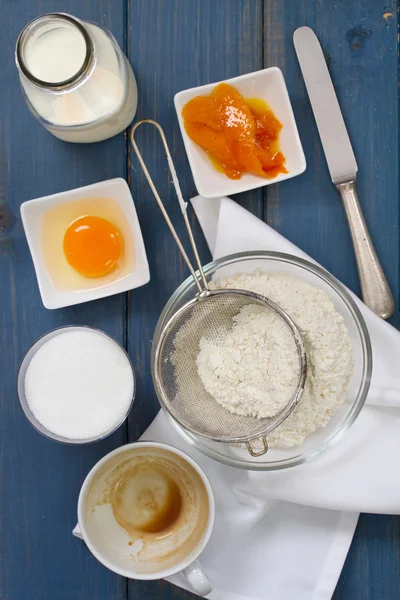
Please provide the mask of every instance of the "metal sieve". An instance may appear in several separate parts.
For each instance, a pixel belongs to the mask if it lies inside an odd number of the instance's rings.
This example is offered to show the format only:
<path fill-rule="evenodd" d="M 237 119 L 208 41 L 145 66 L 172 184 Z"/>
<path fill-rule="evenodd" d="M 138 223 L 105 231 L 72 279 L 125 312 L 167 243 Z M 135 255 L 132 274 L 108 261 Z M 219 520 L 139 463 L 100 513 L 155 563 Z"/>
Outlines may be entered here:
<path fill-rule="evenodd" d="M 130 135 L 132 144 L 151 189 L 198 289 L 198 293 L 178 310 L 165 325 L 154 350 L 153 379 L 160 404 L 174 420 L 191 433 L 213 441 L 233 444 L 244 443 L 252 456 L 261 456 L 268 451 L 267 435 L 288 417 L 300 401 L 305 385 L 307 370 L 306 352 L 300 331 L 287 313 L 279 306 L 267 298 L 251 291 L 235 289 L 210 289 L 203 270 L 187 214 L 187 204 L 183 199 L 179 183 L 164 133 L 160 125 L 154 121 L 146 119 L 134 124 Z M 196 359 L 199 353 L 200 340 L 204 337 L 209 340 L 218 339 L 233 327 L 233 319 L 247 305 L 263 306 L 267 311 L 275 311 L 290 330 L 296 346 L 299 364 L 297 385 L 288 403 L 274 416 L 261 419 L 232 413 L 218 403 L 205 389 L 197 371 Z M 134 139 L 135 130 L 144 122 L 156 126 L 162 140 L 173 182 L 198 268 L 196 272 L 185 251 L 174 227 L 171 222 Z M 251 441 L 261 439 L 263 448 L 257 452 L 253 447 Z"/>

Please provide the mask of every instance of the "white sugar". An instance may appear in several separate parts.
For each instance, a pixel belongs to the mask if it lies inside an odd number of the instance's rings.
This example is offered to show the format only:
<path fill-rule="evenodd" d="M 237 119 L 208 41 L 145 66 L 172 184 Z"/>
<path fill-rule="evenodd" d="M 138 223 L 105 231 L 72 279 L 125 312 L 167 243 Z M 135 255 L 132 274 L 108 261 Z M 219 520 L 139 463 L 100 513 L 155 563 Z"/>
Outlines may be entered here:
<path fill-rule="evenodd" d="M 128 359 L 120 347 L 105 335 L 89 330 L 77 330 L 62 333 L 54 337 L 41 346 L 32 359 L 28 367 L 25 378 L 25 393 L 28 404 L 37 420 L 47 429 L 57 435 L 71 439 L 88 439 L 101 436 L 114 428 L 126 415 L 134 393 L 134 382 L 132 369 Z"/>

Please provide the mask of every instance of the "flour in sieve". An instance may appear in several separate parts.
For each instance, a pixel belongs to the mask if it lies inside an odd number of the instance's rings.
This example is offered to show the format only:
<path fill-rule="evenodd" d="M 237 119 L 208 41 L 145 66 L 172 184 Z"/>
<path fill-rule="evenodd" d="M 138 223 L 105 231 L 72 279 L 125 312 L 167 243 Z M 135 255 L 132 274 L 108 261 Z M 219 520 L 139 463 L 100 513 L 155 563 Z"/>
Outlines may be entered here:
<path fill-rule="evenodd" d="M 200 350 L 196 361 L 199 375 L 206 390 L 220 404 L 232 413 L 260 418 L 272 417 L 288 404 L 296 389 L 299 376 L 299 360 L 296 345 L 291 331 L 286 323 L 274 310 L 261 306 L 250 304 L 243 307 L 235 317 L 232 329 L 219 337 L 210 339 L 203 337 L 200 341 Z"/>
<path fill-rule="evenodd" d="M 305 438 L 326 424 L 343 401 L 353 368 L 352 347 L 342 316 L 337 312 L 333 303 L 323 291 L 301 280 L 282 273 L 266 273 L 259 270 L 252 273 L 239 273 L 233 276 L 219 279 L 209 286 L 215 289 L 243 289 L 256 292 L 269 298 L 285 310 L 300 329 L 305 344 L 308 362 L 308 374 L 304 392 L 299 405 L 287 419 L 268 436 L 269 447 L 286 448 L 301 444 Z M 220 393 L 215 386 L 215 375 L 227 379 L 232 378 L 232 365 L 230 360 L 218 362 L 215 344 L 210 345 L 203 339 L 200 344 L 200 350 L 197 361 L 199 375 L 206 389 L 215 397 Z M 235 410 L 236 394 L 228 384 L 223 404 L 238 414 L 256 414 L 264 417 L 270 409 L 270 398 L 274 397 L 273 409 L 277 405 L 275 395 L 259 394 L 261 387 L 253 397 L 241 398 Z M 249 335 L 245 340 L 243 337 L 241 351 L 248 355 L 246 379 L 260 382 L 260 371 L 259 350 L 253 336 Z M 286 368 L 275 371 L 278 381 L 273 384 L 278 388 L 281 383 L 287 380 Z M 281 339 L 281 345 L 287 349 L 281 358 L 285 365 L 290 364 L 290 345 Z M 282 328 L 276 335 L 279 338 L 285 332 Z M 238 315 L 237 324 L 243 319 Z"/>

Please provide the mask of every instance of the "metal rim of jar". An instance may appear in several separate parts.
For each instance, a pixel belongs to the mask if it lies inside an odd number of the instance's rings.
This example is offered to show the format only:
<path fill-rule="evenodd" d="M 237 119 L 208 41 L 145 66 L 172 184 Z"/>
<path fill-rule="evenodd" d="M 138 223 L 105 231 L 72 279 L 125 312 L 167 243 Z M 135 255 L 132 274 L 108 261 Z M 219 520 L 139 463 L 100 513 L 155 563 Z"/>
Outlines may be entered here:
<path fill-rule="evenodd" d="M 89 70 L 93 62 L 94 56 L 94 47 L 93 42 L 86 28 L 80 20 L 66 13 L 46 13 L 34 19 L 28 23 L 20 33 L 17 39 L 16 45 L 15 58 L 17 66 L 27 78 L 30 81 L 41 87 L 54 91 L 64 89 L 68 87 L 72 84 L 76 84 Z M 77 27 L 85 40 L 86 48 L 86 54 L 81 67 L 73 76 L 65 80 L 58 82 L 49 82 L 41 80 L 33 75 L 29 70 L 26 65 L 23 58 L 23 45 L 26 38 L 33 26 L 46 19 L 58 19 L 67 21 Z"/>

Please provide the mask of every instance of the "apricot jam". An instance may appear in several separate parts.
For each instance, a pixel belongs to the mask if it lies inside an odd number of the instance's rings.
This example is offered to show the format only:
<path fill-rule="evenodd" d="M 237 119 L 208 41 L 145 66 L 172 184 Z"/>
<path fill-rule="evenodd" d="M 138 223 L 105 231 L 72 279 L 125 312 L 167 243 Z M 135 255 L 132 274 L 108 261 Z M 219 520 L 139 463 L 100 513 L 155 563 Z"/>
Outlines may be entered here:
<path fill-rule="evenodd" d="M 236 89 L 226 83 L 222 83 L 215 87 L 209 96 L 198 96 L 189 101 L 183 108 L 182 113 L 186 132 L 190 138 L 208 153 L 214 166 L 225 173 L 230 179 L 240 179 L 243 173 L 248 172 L 267 178 L 274 178 L 280 173 L 287 173 L 284 163 L 286 158 L 279 149 L 279 134 L 283 126 L 268 106 L 260 99 L 244 99 Z"/>

